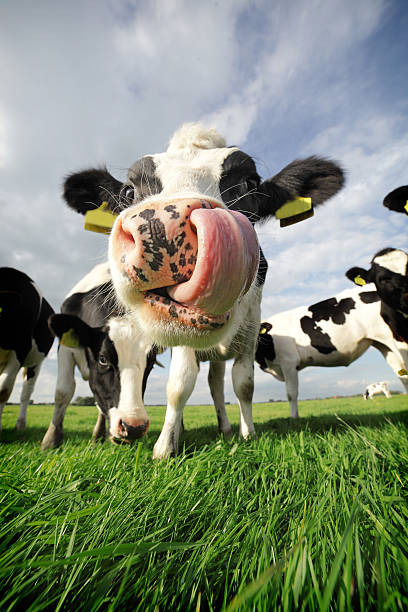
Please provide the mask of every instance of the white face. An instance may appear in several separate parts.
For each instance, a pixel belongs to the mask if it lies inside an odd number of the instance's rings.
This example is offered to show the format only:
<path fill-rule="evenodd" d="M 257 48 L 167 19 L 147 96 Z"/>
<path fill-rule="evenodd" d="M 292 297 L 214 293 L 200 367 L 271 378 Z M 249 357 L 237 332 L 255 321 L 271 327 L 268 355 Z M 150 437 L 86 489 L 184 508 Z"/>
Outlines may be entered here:
<path fill-rule="evenodd" d="M 408 255 L 404 251 L 396 249 L 379 257 L 375 257 L 374 262 L 375 263 L 395 273 L 405 276 L 408 271 Z"/>
<path fill-rule="evenodd" d="M 220 183 L 224 160 L 235 150 L 224 147 L 217 149 L 179 148 L 170 146 L 169 151 L 154 156 L 154 171 L 162 188 L 159 194 L 151 196 L 124 210 L 116 220 L 109 240 L 109 259 L 115 291 L 122 304 L 134 313 L 134 319 L 146 335 L 158 344 L 167 346 L 184 344 L 198 348 L 207 348 L 220 342 L 230 329 L 239 299 L 248 292 L 254 283 L 259 261 L 259 246 L 255 232 L 249 220 L 242 214 L 229 209 L 223 204 Z"/>
<path fill-rule="evenodd" d="M 144 406 L 142 396 L 142 383 L 146 362 L 146 357 L 150 347 L 142 336 L 139 329 L 126 317 L 111 319 L 109 325 L 109 336 L 115 347 L 118 358 L 118 367 L 120 374 L 120 394 L 118 406 L 109 410 L 109 417 L 110 435 L 115 440 L 127 441 L 127 431 L 140 434 L 132 437 L 141 437 L 146 433 L 149 426 L 149 418 Z"/>

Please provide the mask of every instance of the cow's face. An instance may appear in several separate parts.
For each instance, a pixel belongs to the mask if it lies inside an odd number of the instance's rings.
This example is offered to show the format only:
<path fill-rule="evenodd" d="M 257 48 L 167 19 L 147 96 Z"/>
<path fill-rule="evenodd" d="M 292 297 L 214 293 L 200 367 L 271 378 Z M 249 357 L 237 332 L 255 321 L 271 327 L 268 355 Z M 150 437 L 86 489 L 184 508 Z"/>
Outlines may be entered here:
<path fill-rule="evenodd" d="M 371 268 L 367 270 L 357 267 L 351 268 L 345 275 L 358 284 L 373 282 L 382 301 L 395 310 L 401 313 L 404 317 L 408 317 L 408 254 L 402 250 L 398 249 L 387 248 L 377 253 L 371 261 Z"/>
<path fill-rule="evenodd" d="M 85 351 L 89 370 L 89 384 L 98 407 L 108 420 L 111 439 L 116 442 L 131 442 L 145 435 L 149 426 L 149 418 L 143 404 L 143 394 L 147 379 L 155 361 L 155 353 L 149 351 L 145 343 L 139 342 L 131 324 L 120 317 L 111 319 L 106 327 L 91 327 L 78 317 L 72 315 L 58 314 L 50 317 L 49 324 L 53 332 L 60 338 L 61 342 L 72 349 Z"/>
<path fill-rule="evenodd" d="M 89 170 L 69 177 L 65 184 L 64 197 L 71 207 L 83 213 L 106 200 L 108 208 L 119 215 L 112 229 L 109 244 L 109 260 L 116 293 L 123 305 L 137 315 L 138 324 L 150 339 L 161 345 L 185 344 L 200 348 L 216 344 L 232 326 L 240 300 L 254 284 L 259 260 L 259 247 L 252 223 L 276 213 L 279 218 L 310 214 L 307 209 L 295 210 L 299 199 L 318 205 L 338 191 L 343 183 L 343 173 L 336 164 L 313 157 L 291 163 L 275 177 L 261 182 L 252 158 L 235 147 L 229 148 L 218 134 L 199 125 L 186 124 L 174 135 L 166 152 L 142 158 L 131 167 L 124 185 L 103 171 Z"/>

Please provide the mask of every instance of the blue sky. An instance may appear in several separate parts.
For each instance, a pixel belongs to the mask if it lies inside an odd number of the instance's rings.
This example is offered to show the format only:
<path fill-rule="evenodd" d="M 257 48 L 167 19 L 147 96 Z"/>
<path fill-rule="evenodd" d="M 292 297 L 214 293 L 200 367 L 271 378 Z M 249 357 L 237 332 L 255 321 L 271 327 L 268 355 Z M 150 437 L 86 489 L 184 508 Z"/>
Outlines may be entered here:
<path fill-rule="evenodd" d="M 377 250 L 387 246 L 408 249 L 405 218 L 381 207 L 382 198 L 391 190 L 407 182 L 408 152 L 408 69 L 407 56 L 408 4 L 391 0 L 300 0 L 296 1 L 228 0 L 201 3 L 184 0 L 158 0 L 150 2 L 111 0 L 58 2 L 19 0 L 0 3 L 0 76 L 3 90 L 0 99 L 0 204 L 2 212 L 0 231 L 0 263 L 22 269 L 34 278 L 56 311 L 75 282 L 106 255 L 106 237 L 82 231 L 83 219 L 65 207 L 60 197 L 63 177 L 73 170 L 105 163 L 116 177 L 124 178 L 127 167 L 144 154 L 164 151 L 174 130 L 184 122 L 198 120 L 216 127 L 230 143 L 252 155 L 263 178 L 273 175 L 293 159 L 312 154 L 326 155 L 340 162 L 348 174 L 346 188 L 308 221 L 282 230 L 273 222 L 259 228 L 259 239 L 270 264 L 262 308 L 263 316 L 330 297 L 350 285 L 343 273 L 352 265 L 366 265 Z M 393 388 L 403 390 L 379 353 L 373 349 L 348 368 L 308 368 L 300 374 L 300 398 L 319 397 L 362 392 L 367 383 L 387 379 Z M 56 372 L 56 344 L 41 373 L 34 396 L 36 401 L 53 401 Z M 284 398 L 284 385 L 256 369 L 255 401 Z M 161 358 L 167 369 L 155 368 L 146 395 L 146 403 L 164 403 L 169 352 Z M 210 402 L 206 379 L 208 368 L 204 363 L 191 402 Z M 227 369 L 226 398 L 233 403 L 229 364 Z M 88 385 L 78 379 L 77 394 L 89 395 Z M 11 399 L 18 400 L 20 379 Z"/>

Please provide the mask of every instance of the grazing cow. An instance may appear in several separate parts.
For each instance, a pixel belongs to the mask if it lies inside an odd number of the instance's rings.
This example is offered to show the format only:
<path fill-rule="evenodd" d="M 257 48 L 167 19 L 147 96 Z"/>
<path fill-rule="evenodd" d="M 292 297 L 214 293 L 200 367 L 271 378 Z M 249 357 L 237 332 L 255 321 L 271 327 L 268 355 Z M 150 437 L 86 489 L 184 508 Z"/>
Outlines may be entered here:
<path fill-rule="evenodd" d="M 49 325 L 55 335 L 61 338 L 58 353 L 58 373 L 55 397 L 55 406 L 52 420 L 42 442 L 42 449 L 52 448 L 61 444 L 63 437 L 63 422 L 66 409 L 72 398 L 75 390 L 75 365 L 80 371 L 83 378 L 88 381 L 94 395 L 99 414 L 93 433 L 95 439 L 105 439 L 106 422 L 107 418 L 112 441 L 133 441 L 146 433 L 149 422 L 142 400 L 148 376 L 155 362 L 156 351 L 143 341 L 133 343 L 132 322 L 128 323 L 122 309 L 115 301 L 108 262 L 96 266 L 73 288 L 63 303 L 61 309 L 62 313 L 50 316 Z M 135 396 L 138 401 L 125 404 Z M 127 406 L 125 413 L 122 406 Z"/>
<path fill-rule="evenodd" d="M 234 357 L 232 377 L 241 412 L 241 433 L 246 439 L 255 433 L 252 418 L 253 368 L 255 348 L 260 315 L 260 301 L 267 265 L 258 244 L 253 224 L 274 215 L 284 221 L 293 216 L 295 221 L 309 215 L 311 202 L 318 206 L 337 192 L 343 185 L 343 172 L 334 162 L 314 157 L 294 161 L 273 178 L 261 181 L 252 158 L 235 147 L 228 147 L 219 134 L 198 124 L 185 124 L 172 138 L 166 152 L 145 157 L 133 164 L 124 183 L 117 181 L 105 170 L 89 170 L 71 176 L 66 180 L 64 196 L 69 206 L 83 214 L 101 204 L 119 215 L 110 234 L 109 258 L 117 298 L 134 317 L 136 338 L 144 337 L 161 346 L 179 346 L 173 352 L 169 383 L 167 389 L 168 405 L 163 429 L 154 449 L 154 457 L 161 458 L 176 453 L 184 405 L 193 389 L 198 369 L 195 349 L 199 349 L 198 359 L 223 360 Z M 210 367 L 218 399 L 213 401 L 223 403 L 223 364 Z"/>
<path fill-rule="evenodd" d="M 47 321 L 53 310 L 32 279 L 22 272 L 13 268 L 3 267 L 0 270 L 0 430 L 3 409 L 12 392 L 18 372 L 23 367 L 24 379 L 20 401 L 20 408 L 16 426 L 17 430 L 25 428 L 27 408 L 44 359 L 48 354 L 55 338 L 48 328 Z"/>
<path fill-rule="evenodd" d="M 408 378 L 406 369 L 408 364 L 408 343 L 395 337 L 392 329 L 381 313 L 382 303 L 374 285 L 370 284 L 365 287 L 348 289 L 333 297 L 310 306 L 305 306 L 277 314 L 261 323 L 256 359 L 262 370 L 285 382 L 291 417 L 298 417 L 298 372 L 308 366 L 332 367 L 337 366 L 348 366 L 357 359 L 371 346 L 379 350 L 408 392 Z"/>
<path fill-rule="evenodd" d="M 391 394 L 389 390 L 387 382 L 383 381 L 378 383 L 373 383 L 367 386 L 365 391 L 363 395 L 364 400 L 373 399 L 373 396 L 379 394 L 384 393 L 387 399 L 391 398 Z"/>
<path fill-rule="evenodd" d="M 402 213 L 408 214 L 408 186 L 402 186 L 387 194 L 383 201 L 383 205 L 390 210 Z"/>

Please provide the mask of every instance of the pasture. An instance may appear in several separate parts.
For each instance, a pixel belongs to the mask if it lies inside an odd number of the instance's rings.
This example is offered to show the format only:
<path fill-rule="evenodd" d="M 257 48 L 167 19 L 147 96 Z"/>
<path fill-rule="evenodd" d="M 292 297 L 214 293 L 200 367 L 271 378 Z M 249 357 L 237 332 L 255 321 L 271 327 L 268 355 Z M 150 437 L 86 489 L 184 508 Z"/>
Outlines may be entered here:
<path fill-rule="evenodd" d="M 216 419 L 212 406 L 188 406 L 184 412 L 185 432 L 181 439 L 180 455 L 168 461 L 152 462 L 151 455 L 164 418 L 164 407 L 150 407 L 151 427 L 145 439 L 132 447 L 92 443 L 90 437 L 96 416 L 96 408 L 69 407 L 65 421 L 65 444 L 56 451 L 40 452 L 40 443 L 53 411 L 51 406 L 29 406 L 26 433 L 14 430 L 18 407 L 5 406 L 0 451 L 0 610 L 167 610 L 408 610 L 408 397 L 402 395 L 365 402 L 362 397 L 299 402 L 300 419 L 290 421 L 288 403 L 254 404 L 254 418 L 259 438 L 246 443 L 238 440 L 238 406 L 226 407 L 236 434 L 230 441 L 221 440 L 216 433 Z"/>

